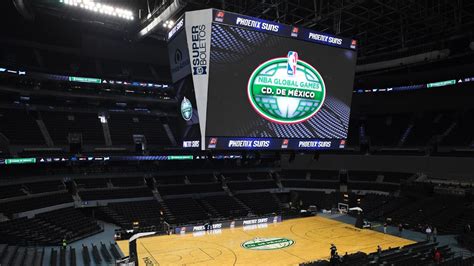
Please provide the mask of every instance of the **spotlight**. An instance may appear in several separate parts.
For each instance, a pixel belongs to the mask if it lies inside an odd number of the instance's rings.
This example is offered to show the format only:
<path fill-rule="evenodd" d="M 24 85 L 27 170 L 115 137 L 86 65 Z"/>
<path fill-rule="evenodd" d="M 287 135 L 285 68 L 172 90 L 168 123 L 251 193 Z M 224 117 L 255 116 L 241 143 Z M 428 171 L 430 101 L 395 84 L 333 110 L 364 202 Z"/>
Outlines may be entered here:
<path fill-rule="evenodd" d="M 172 20 L 167 20 L 163 23 L 163 27 L 166 28 L 172 28 L 174 25 L 174 21 Z"/>

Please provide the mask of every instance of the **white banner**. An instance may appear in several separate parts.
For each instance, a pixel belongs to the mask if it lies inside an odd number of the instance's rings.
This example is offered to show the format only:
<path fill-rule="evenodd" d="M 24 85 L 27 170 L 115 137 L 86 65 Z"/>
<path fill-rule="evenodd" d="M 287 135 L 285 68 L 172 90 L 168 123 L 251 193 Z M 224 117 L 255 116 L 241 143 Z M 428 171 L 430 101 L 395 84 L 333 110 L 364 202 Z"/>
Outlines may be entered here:
<path fill-rule="evenodd" d="M 208 92 L 209 63 L 210 59 L 211 24 L 212 22 L 212 9 L 207 9 L 205 10 L 199 10 L 185 13 L 185 27 L 191 70 L 193 77 L 194 88 L 196 93 L 196 98 L 198 114 L 200 119 L 201 143 L 202 150 L 205 148 L 206 123 Z"/>

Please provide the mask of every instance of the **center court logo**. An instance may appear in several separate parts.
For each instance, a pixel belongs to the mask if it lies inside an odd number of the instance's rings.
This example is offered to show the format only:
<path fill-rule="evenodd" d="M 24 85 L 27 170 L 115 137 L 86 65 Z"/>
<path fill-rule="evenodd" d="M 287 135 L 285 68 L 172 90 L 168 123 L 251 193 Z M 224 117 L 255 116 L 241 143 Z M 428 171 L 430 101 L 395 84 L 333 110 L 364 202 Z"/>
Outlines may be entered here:
<path fill-rule="evenodd" d="M 243 243 L 241 245 L 243 248 L 251 250 L 272 250 L 286 248 L 294 244 L 296 242 L 292 240 L 287 238 L 256 238 L 251 240 L 250 240 Z"/>
<path fill-rule="evenodd" d="M 324 81 L 319 72 L 311 65 L 299 59 L 297 52 L 289 51 L 287 57 L 276 58 L 266 61 L 254 70 L 248 82 L 247 91 L 249 100 L 256 112 L 264 118 L 273 122 L 288 124 L 300 123 L 312 117 L 319 111 L 323 104 L 326 94 L 326 89 Z"/>

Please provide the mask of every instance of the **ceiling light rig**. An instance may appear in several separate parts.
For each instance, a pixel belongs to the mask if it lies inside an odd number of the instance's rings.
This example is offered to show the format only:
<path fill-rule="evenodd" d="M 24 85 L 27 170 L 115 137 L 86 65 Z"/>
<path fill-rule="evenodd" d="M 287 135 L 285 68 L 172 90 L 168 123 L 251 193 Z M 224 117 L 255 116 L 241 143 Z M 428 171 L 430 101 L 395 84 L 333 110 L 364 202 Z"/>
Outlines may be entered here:
<path fill-rule="evenodd" d="M 134 16 L 132 11 L 125 9 L 116 7 L 95 2 L 91 0 L 59 0 L 59 2 L 64 4 L 68 6 L 76 7 L 87 10 L 97 13 L 120 18 L 127 20 L 134 20 Z"/>

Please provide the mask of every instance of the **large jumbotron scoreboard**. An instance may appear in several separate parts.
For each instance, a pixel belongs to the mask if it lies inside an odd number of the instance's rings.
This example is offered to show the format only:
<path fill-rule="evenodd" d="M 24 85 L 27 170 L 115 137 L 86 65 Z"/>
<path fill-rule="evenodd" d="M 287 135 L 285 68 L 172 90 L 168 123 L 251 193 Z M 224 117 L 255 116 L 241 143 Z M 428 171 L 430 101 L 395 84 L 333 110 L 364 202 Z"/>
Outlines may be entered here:
<path fill-rule="evenodd" d="M 310 30 L 214 9 L 185 12 L 168 34 L 168 47 L 172 79 L 179 98 L 178 139 L 184 148 L 199 148 L 205 150 L 244 150 L 248 149 L 267 150 L 319 150 L 344 148 L 347 136 L 356 59 L 356 41 Z"/>

